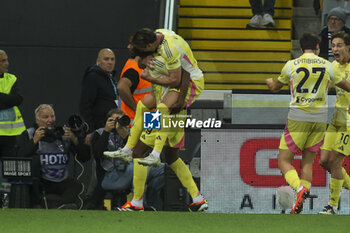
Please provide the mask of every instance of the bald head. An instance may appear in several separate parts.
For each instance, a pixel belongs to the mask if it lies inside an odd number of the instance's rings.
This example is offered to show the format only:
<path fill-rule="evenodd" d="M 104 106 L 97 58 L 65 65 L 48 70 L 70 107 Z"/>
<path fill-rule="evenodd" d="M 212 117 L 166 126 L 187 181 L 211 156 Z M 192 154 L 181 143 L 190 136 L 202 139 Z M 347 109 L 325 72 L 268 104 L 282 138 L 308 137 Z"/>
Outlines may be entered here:
<path fill-rule="evenodd" d="M 99 51 L 97 59 L 97 65 L 103 70 L 108 73 L 110 73 L 114 70 L 115 64 L 115 56 L 114 52 L 111 49 L 105 48 Z"/>
<path fill-rule="evenodd" d="M 7 55 L 5 51 L 4 50 L 0 50 L 0 75 L 4 74 L 2 73 L 7 73 L 8 71 L 9 63 Z"/>

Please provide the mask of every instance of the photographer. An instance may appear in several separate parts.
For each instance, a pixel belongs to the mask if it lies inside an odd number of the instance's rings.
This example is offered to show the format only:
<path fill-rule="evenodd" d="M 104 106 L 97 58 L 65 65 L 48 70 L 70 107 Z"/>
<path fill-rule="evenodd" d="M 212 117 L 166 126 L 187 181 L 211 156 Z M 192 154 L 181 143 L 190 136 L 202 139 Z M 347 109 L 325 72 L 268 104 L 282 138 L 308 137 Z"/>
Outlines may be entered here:
<path fill-rule="evenodd" d="M 96 209 L 102 206 L 105 193 L 105 190 L 116 191 L 120 192 L 130 190 L 132 189 L 133 171 L 133 163 L 126 163 L 122 161 L 108 158 L 103 155 L 103 152 L 107 150 L 112 151 L 124 146 L 127 140 L 129 134 L 128 127 L 130 120 L 120 109 L 111 109 L 107 115 L 107 120 L 104 128 L 101 128 L 95 131 L 92 138 L 92 150 L 94 157 L 96 160 L 96 172 L 98 184 L 94 193 L 94 195 L 91 199 L 94 203 Z M 163 185 L 164 175 L 164 167 L 155 168 L 150 168 L 150 170 L 147 182 L 149 191 L 148 205 L 153 205 L 156 200 Z"/>
<path fill-rule="evenodd" d="M 68 169 L 68 161 L 76 154 L 78 160 L 84 162 L 90 159 L 90 149 L 84 142 L 84 138 L 79 138 L 73 133 L 69 127 L 56 127 L 56 121 L 54 109 L 50 105 L 42 104 L 35 109 L 35 115 L 36 123 L 33 127 L 29 128 L 20 135 L 18 139 L 18 155 L 22 157 L 33 157 L 33 176 L 38 178 L 43 188 L 47 194 L 55 194 L 61 197 L 57 206 L 49 208 L 68 208 L 75 209 L 80 207 L 79 193 L 82 191 L 82 184 L 75 179 L 69 178 Z M 42 204 L 35 195 L 36 183 L 34 179 L 33 185 L 32 196 L 33 205 Z"/>

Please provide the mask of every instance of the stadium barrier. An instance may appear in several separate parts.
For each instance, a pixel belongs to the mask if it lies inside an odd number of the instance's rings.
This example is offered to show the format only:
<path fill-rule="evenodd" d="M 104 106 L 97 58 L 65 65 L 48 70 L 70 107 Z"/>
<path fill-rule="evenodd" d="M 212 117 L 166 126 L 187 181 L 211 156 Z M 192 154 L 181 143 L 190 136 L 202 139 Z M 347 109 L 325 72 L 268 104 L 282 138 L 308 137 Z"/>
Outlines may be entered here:
<path fill-rule="evenodd" d="M 251 127 L 245 127 L 226 129 L 205 129 L 201 131 L 201 191 L 207 199 L 210 204 L 208 212 L 221 213 L 279 213 L 282 211 L 276 203 L 276 189 L 281 186 L 287 185 L 278 168 L 277 160 L 279 141 L 283 131 L 282 128 L 271 129 L 271 126 L 264 125 L 259 127 L 255 126 Z M 330 175 L 319 164 L 320 153 L 318 153 L 313 168 L 313 180 L 311 190 L 312 198 L 306 200 L 303 213 L 316 214 L 328 203 L 329 197 L 329 187 Z M 348 190 L 342 190 L 341 197 L 339 214 L 350 214 L 350 195 Z M 296 155 L 293 163 L 295 167 L 299 167 L 300 163 L 301 155 Z M 345 160 L 344 165 L 349 173 L 350 168 L 350 157 Z"/>

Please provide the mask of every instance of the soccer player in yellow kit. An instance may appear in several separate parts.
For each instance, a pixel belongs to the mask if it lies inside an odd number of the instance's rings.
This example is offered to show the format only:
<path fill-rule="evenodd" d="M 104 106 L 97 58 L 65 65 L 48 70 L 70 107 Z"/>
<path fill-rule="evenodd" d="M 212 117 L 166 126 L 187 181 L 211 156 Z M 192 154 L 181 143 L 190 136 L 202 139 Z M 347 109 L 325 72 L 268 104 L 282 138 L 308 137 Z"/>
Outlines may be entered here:
<path fill-rule="evenodd" d="M 166 140 L 164 149 L 165 161 L 167 163 L 177 176 L 190 195 L 193 201 L 189 206 L 189 211 L 203 211 L 208 208 L 208 204 L 204 197 L 200 193 L 199 189 L 194 181 L 191 173 L 186 165 L 178 155 L 178 150 L 184 147 L 184 137 L 185 135 L 184 128 L 178 127 L 176 128 L 168 129 L 167 142 Z M 147 175 L 147 168 L 138 162 L 151 152 L 155 145 L 157 134 L 157 130 L 147 129 L 142 131 L 140 139 L 134 148 L 132 156 L 134 160 L 134 165 L 133 184 L 134 188 L 133 197 L 131 201 L 124 204 L 120 210 L 125 211 L 143 211 L 143 197 Z M 154 84 L 152 93 L 156 99 L 157 104 L 161 101 L 163 96 L 169 91 L 168 88 Z M 179 114 L 174 115 L 170 118 L 174 122 L 185 121 L 186 119 L 187 110 L 183 109 Z M 188 78 L 189 73 L 183 70 L 182 73 L 182 78 Z"/>
<path fill-rule="evenodd" d="M 328 83 L 331 82 L 337 86 L 350 92 L 350 83 L 341 78 L 339 71 L 333 68 L 330 62 L 318 56 L 319 52 L 319 38 L 315 35 L 308 33 L 304 33 L 300 41 L 301 48 L 303 52 L 301 56 L 293 60 L 288 61 L 283 68 L 280 75 L 277 80 L 267 79 L 266 82 L 271 91 L 276 92 L 280 90 L 285 85 L 290 84 L 291 94 L 291 100 L 286 127 L 282 135 L 279 147 L 278 164 L 281 171 L 286 181 L 297 193 L 297 199 L 291 212 L 293 214 L 302 212 L 303 204 L 309 193 L 312 179 L 312 165 L 317 152 L 322 144 L 326 128 L 328 114 L 327 107 L 327 95 Z M 302 151 L 301 172 L 301 177 L 299 178 L 298 173 L 292 165 L 292 161 L 295 154 Z"/>
<path fill-rule="evenodd" d="M 178 156 L 178 148 L 183 147 L 184 141 L 184 128 L 164 128 L 164 130 L 146 130 L 142 131 L 142 118 L 145 111 L 155 108 L 160 112 L 163 118 L 169 115 L 172 121 L 186 120 L 187 110 L 182 110 L 177 116 L 171 116 L 169 108 L 181 110 L 190 106 L 193 102 L 201 93 L 204 88 L 204 80 L 202 72 L 198 67 L 191 50 L 187 43 L 179 36 L 172 31 L 160 29 L 155 31 L 148 29 L 141 29 L 132 37 L 131 44 L 134 53 L 142 58 L 139 64 L 145 68 L 141 76 L 152 83 L 153 91 L 137 104 L 136 114 L 128 142 L 124 148 L 115 152 L 110 153 L 106 152 L 104 155 L 118 159 L 129 160 L 133 151 L 134 163 L 134 195 L 132 201 L 125 204 L 121 210 L 142 210 L 142 197 L 144 190 L 144 186 L 147 175 L 147 168 L 140 165 L 144 165 L 157 166 L 160 162 L 159 154 L 162 150 L 164 145 L 167 145 L 165 153 L 165 160 L 187 190 L 191 196 L 193 201 L 188 208 L 192 211 L 203 211 L 207 209 L 208 205 L 206 201 L 199 191 L 188 168 Z M 150 154 L 148 148 L 153 148 Z"/>
<path fill-rule="evenodd" d="M 345 157 L 350 155 L 350 147 L 348 144 L 350 135 L 350 117 L 349 113 L 350 97 L 350 93 L 344 91 L 343 89 L 336 87 L 337 99 L 335 106 L 335 111 L 332 120 L 327 129 L 325 136 L 324 143 L 321 148 L 321 156 L 320 163 L 325 169 L 331 173 L 330 190 L 330 198 L 329 202 L 319 214 L 337 214 L 338 207 L 341 189 L 344 187 L 350 191 L 350 178 L 342 164 Z M 339 70 L 342 75 L 346 80 L 350 81 L 350 36 L 342 31 L 333 35 L 331 40 L 332 42 L 332 49 L 335 59 L 332 64 L 334 68 Z"/>
<path fill-rule="evenodd" d="M 170 109 L 176 108 L 180 109 L 189 107 L 203 91 L 204 87 L 204 79 L 202 71 L 198 67 L 197 62 L 193 55 L 192 51 L 188 44 L 183 38 L 172 31 L 164 29 L 158 29 L 154 31 L 150 29 L 144 28 L 134 34 L 131 40 L 131 44 L 136 55 L 145 58 L 144 64 L 148 67 L 142 71 L 141 77 L 149 81 L 153 84 L 163 86 L 157 90 L 161 91 L 161 100 L 157 103 L 156 96 L 159 92 L 155 90 L 138 103 L 133 127 L 132 127 L 128 141 L 124 148 L 113 152 L 106 152 L 105 155 L 119 159 L 130 158 L 132 151 L 139 139 L 143 128 L 143 113 L 155 108 L 164 117 L 171 115 Z M 153 166 L 160 163 L 160 154 L 165 143 L 168 138 L 169 129 L 164 127 L 156 131 L 155 143 L 152 152 L 146 157 L 138 162 L 141 164 Z M 181 70 L 183 69 L 190 74 L 190 79 L 189 83 L 181 82 Z M 188 86 L 180 88 L 188 91 L 180 92 L 179 87 L 180 83 Z"/>
<path fill-rule="evenodd" d="M 204 211 L 208 208 L 208 204 L 201 194 L 188 168 L 184 163 L 180 157 L 179 159 L 178 152 L 179 148 L 183 148 L 184 144 L 183 138 L 184 132 L 180 130 L 171 130 L 168 135 L 168 139 L 163 150 L 165 155 L 164 157 L 165 161 L 178 177 L 181 183 L 186 189 L 190 195 L 193 201 L 189 206 L 189 210 L 199 212 Z M 134 187 L 132 200 L 130 202 L 126 202 L 120 209 L 122 211 L 143 211 L 143 196 L 145 189 L 145 184 L 148 172 L 147 167 L 139 164 L 138 161 L 143 158 L 151 151 L 154 146 L 156 134 L 153 130 L 143 130 L 139 141 L 134 148 L 133 153 L 134 163 L 133 186 Z M 174 120 L 181 120 L 182 116 L 186 116 L 186 110 L 181 110 Z"/>

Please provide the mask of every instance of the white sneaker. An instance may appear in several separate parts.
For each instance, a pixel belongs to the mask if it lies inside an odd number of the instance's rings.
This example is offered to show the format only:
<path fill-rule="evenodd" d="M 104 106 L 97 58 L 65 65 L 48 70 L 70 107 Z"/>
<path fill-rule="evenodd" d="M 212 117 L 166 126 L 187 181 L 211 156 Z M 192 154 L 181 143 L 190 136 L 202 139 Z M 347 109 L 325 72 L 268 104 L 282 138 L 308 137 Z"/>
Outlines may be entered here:
<path fill-rule="evenodd" d="M 132 153 L 133 152 L 128 152 L 121 149 L 116 150 L 118 151 L 105 151 L 103 154 L 107 157 L 114 159 L 121 160 L 129 163 L 130 162 L 133 160 Z"/>
<path fill-rule="evenodd" d="M 272 16 L 271 15 L 266 13 L 266 14 L 263 15 L 261 23 L 263 26 L 267 26 L 274 27 L 275 25 L 275 23 Z"/>
<path fill-rule="evenodd" d="M 261 28 L 262 26 L 262 19 L 263 19 L 261 15 L 255 15 L 251 18 L 250 22 L 247 25 L 247 27 L 254 28 Z"/>
<path fill-rule="evenodd" d="M 319 214 L 326 215 L 334 215 L 338 214 L 338 210 L 337 209 L 332 207 L 333 206 L 328 205 L 326 206 L 325 206 L 323 210 L 320 212 L 319 213 Z"/>
<path fill-rule="evenodd" d="M 150 154 L 146 157 L 143 159 L 138 160 L 138 163 L 145 166 L 150 166 L 159 167 L 161 163 L 161 161 L 159 157 L 157 157 L 151 153 L 152 154 Z"/>

